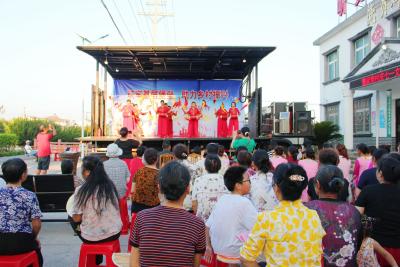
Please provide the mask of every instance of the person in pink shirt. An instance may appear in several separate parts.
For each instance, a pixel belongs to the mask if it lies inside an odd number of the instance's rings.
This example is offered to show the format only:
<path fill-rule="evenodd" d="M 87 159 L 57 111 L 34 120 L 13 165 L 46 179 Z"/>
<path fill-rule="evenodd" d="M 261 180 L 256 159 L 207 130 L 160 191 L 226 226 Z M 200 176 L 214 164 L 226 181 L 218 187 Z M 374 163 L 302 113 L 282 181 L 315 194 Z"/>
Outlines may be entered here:
<path fill-rule="evenodd" d="M 342 170 L 344 178 L 350 182 L 350 175 L 351 165 L 351 161 L 349 158 L 347 148 L 342 144 L 338 144 L 336 147 L 337 152 L 338 150 L 339 158 L 339 162 L 338 167 Z"/>
<path fill-rule="evenodd" d="M 370 168 L 372 160 L 372 158 L 369 152 L 369 149 L 366 144 L 361 143 L 357 145 L 357 153 L 359 157 L 356 159 L 354 167 L 353 176 L 353 182 L 356 187 L 358 184 L 359 179 L 362 173 L 366 170 Z"/>
<path fill-rule="evenodd" d="M 288 162 L 284 155 L 284 150 L 282 146 L 276 146 L 274 150 L 274 154 L 270 159 L 272 165 L 274 169 L 280 164 L 284 163 L 288 163 Z"/>
<path fill-rule="evenodd" d="M 143 146 L 138 147 L 136 153 L 136 157 L 135 157 L 131 160 L 129 170 L 131 175 L 129 181 L 127 182 L 127 186 L 126 197 L 130 197 L 132 186 L 133 178 L 136 172 L 143 167 L 144 167 L 143 158 L 142 158 L 144 153 L 146 149 L 146 146 L 145 146 L 141 145 Z"/>
<path fill-rule="evenodd" d="M 315 160 L 315 154 L 314 150 L 310 147 L 307 147 L 305 153 L 305 159 L 298 161 L 298 165 L 302 167 L 306 172 L 308 178 L 314 178 L 316 175 L 319 167 L 319 163 Z M 302 202 L 307 202 L 309 201 L 309 197 L 307 192 L 308 186 L 307 188 L 303 190 L 301 198 Z"/>
<path fill-rule="evenodd" d="M 40 131 L 37 135 L 36 137 L 37 149 L 38 163 L 38 167 L 36 173 L 38 175 L 46 175 L 49 168 L 51 151 L 50 145 L 50 141 L 56 134 L 56 129 L 52 127 L 53 126 L 49 124 L 48 126 L 41 125 L 40 127 Z"/>

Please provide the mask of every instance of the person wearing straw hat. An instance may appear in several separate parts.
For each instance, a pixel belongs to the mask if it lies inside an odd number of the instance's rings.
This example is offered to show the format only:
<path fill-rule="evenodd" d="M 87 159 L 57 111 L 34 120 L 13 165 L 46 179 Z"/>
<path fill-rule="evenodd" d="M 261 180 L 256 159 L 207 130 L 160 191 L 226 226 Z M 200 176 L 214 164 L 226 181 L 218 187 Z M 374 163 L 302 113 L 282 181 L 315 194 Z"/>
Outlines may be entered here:
<path fill-rule="evenodd" d="M 126 184 L 130 177 L 130 173 L 128 168 L 124 161 L 118 158 L 123 154 L 121 149 L 114 143 L 107 145 L 106 155 L 109 159 L 104 162 L 104 167 L 107 174 L 112 181 L 115 185 L 118 193 L 118 197 L 121 199 L 126 193 Z"/>

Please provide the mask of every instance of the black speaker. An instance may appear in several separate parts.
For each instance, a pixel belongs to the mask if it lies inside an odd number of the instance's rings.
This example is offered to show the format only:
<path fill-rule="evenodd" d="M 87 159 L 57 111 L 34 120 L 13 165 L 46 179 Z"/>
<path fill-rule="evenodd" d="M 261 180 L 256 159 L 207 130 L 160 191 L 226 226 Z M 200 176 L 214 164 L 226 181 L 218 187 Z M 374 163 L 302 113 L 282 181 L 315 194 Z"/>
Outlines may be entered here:
<path fill-rule="evenodd" d="M 313 134 L 312 131 L 312 124 L 311 111 L 296 111 L 295 114 L 294 128 L 295 130 L 294 134 L 299 135 L 307 136 L 311 136 Z"/>

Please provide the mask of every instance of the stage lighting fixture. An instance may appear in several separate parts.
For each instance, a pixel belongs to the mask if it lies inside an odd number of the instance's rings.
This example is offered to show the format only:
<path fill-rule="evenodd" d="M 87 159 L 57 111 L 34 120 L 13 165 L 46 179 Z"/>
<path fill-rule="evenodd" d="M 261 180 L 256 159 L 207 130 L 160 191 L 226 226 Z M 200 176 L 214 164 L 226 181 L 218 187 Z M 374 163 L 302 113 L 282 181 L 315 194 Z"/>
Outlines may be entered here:
<path fill-rule="evenodd" d="M 386 50 L 387 49 L 387 45 L 385 44 L 382 45 L 382 50 Z"/>
<path fill-rule="evenodd" d="M 246 63 L 248 61 L 244 58 L 243 57 L 242 63 Z"/>
<path fill-rule="evenodd" d="M 115 71 L 118 72 L 119 72 L 119 69 L 117 67 Z"/>

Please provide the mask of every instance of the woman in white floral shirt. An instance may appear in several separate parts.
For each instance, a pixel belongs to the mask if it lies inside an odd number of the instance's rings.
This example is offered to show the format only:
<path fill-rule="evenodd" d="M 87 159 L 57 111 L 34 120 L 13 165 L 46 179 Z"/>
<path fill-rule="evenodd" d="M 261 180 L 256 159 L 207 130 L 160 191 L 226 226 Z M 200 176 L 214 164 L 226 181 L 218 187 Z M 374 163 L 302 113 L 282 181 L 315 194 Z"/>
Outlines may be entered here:
<path fill-rule="evenodd" d="M 272 187 L 273 175 L 271 171 L 272 167 L 271 163 L 270 163 L 267 151 L 262 149 L 258 149 L 260 150 L 255 151 L 252 158 L 253 167 L 256 171 L 256 174 L 250 177 L 251 182 L 252 184 L 250 194 L 250 198 L 252 202 L 258 211 L 258 212 L 262 212 L 267 210 L 271 210 L 279 204 Z"/>
<path fill-rule="evenodd" d="M 199 217 L 206 221 L 210 215 L 213 208 L 216 203 L 221 196 L 229 192 L 226 187 L 224 183 L 224 178 L 219 172 L 221 166 L 221 162 L 218 155 L 211 154 L 206 156 L 205 163 L 205 167 L 207 172 L 208 173 L 195 180 L 192 190 L 192 205 L 194 213 Z"/>

